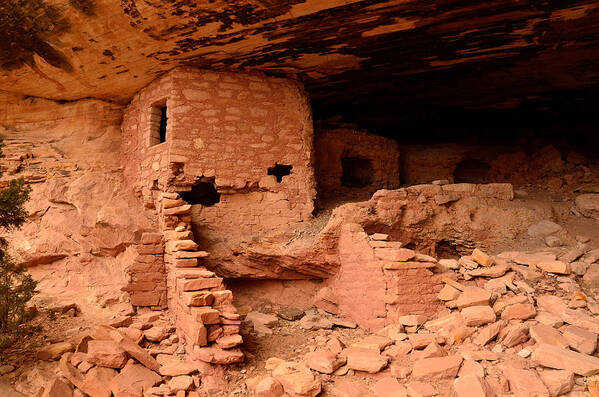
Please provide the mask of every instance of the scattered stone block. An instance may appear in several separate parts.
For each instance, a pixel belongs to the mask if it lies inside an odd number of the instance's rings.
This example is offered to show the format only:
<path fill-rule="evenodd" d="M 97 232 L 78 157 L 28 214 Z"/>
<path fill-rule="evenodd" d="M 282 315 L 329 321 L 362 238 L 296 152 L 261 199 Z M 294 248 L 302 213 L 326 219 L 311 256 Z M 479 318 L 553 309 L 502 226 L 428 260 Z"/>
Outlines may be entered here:
<path fill-rule="evenodd" d="M 491 297 L 491 292 L 481 288 L 475 287 L 465 287 L 463 292 L 460 295 L 456 301 L 456 307 L 460 309 L 471 306 L 482 306 L 489 305 Z"/>
<path fill-rule="evenodd" d="M 457 374 L 464 359 L 460 356 L 457 355 L 447 356 L 448 357 L 431 358 L 415 361 L 412 374 L 415 379 L 433 379 L 454 378 Z"/>
<path fill-rule="evenodd" d="M 489 306 L 469 306 L 462 309 L 461 313 L 467 326 L 478 326 L 494 322 L 496 321 L 496 316 L 494 310 Z"/>
<path fill-rule="evenodd" d="M 431 397 L 437 395 L 436 389 L 430 384 L 418 381 L 413 381 L 406 384 L 406 389 L 408 397 Z"/>
<path fill-rule="evenodd" d="M 564 370 L 546 370 L 540 373 L 540 377 L 543 382 L 547 388 L 551 397 L 555 397 L 569 393 L 572 389 L 574 385 L 574 375 L 572 372 Z"/>
<path fill-rule="evenodd" d="M 301 364 L 289 362 L 283 362 L 275 368 L 272 374 L 274 378 L 281 383 L 285 392 L 291 395 L 296 395 L 308 397 L 316 397 L 321 391 L 321 384 L 320 382 L 309 369 Z"/>
<path fill-rule="evenodd" d="M 479 249 L 477 248 L 472 252 L 471 256 L 472 260 L 473 260 L 482 266 L 487 267 L 489 267 L 493 265 L 494 261 L 494 259 Z"/>
<path fill-rule="evenodd" d="M 567 348 L 569 345 L 567 339 L 557 330 L 551 326 L 543 324 L 536 324 L 538 325 L 531 326 L 529 330 L 531 338 L 535 340 L 536 343 L 541 344 L 549 344 L 563 348 Z"/>
<path fill-rule="evenodd" d="M 593 354 L 596 349 L 597 345 L 597 334 L 582 328 L 571 325 L 566 327 L 563 333 L 563 336 L 568 345 L 578 352 L 586 354 Z M 560 346 L 564 348 L 568 346 L 566 346 Z"/>
<path fill-rule="evenodd" d="M 521 320 L 525 320 L 534 317 L 536 314 L 536 310 L 532 304 L 528 303 L 517 303 L 519 304 L 510 305 L 504 308 L 501 314 L 501 319 L 507 321 L 517 319 Z"/>
<path fill-rule="evenodd" d="M 454 381 L 454 393 L 455 397 L 494 397 L 495 393 L 491 387 L 484 378 L 479 377 L 471 374 L 472 375 L 467 375 L 461 376 Z"/>
<path fill-rule="evenodd" d="M 256 397 L 281 397 L 284 393 L 283 386 L 279 381 L 272 377 L 266 377 L 258 382 L 254 388 L 254 392 Z"/>
<path fill-rule="evenodd" d="M 68 342 L 60 342 L 58 343 L 52 344 L 44 347 L 38 350 L 36 355 L 38 359 L 50 361 L 59 359 L 64 353 L 72 351 L 76 348 L 72 343 Z"/>
<path fill-rule="evenodd" d="M 371 373 L 377 373 L 387 365 L 387 358 L 381 355 L 379 351 L 370 349 L 352 347 L 346 350 L 347 356 L 347 364 L 348 368 L 359 371 L 363 371 Z"/>
<path fill-rule="evenodd" d="M 128 356 L 124 350 L 115 342 L 112 340 L 92 340 L 88 342 L 88 349 L 87 356 L 89 362 L 102 367 L 114 368 L 119 369 L 124 367 L 127 361 Z"/>
<path fill-rule="evenodd" d="M 566 370 L 582 376 L 590 376 L 599 373 L 599 358 L 561 348 L 547 344 L 542 344 L 537 347 L 531 356 L 532 360 L 540 365 L 551 368 Z"/>
<path fill-rule="evenodd" d="M 307 354 L 306 359 L 307 364 L 310 369 L 323 373 L 327 374 L 331 374 L 346 363 L 346 359 L 336 353 L 329 351 L 320 350 Z"/>
<path fill-rule="evenodd" d="M 405 387 L 398 382 L 395 378 L 391 377 L 387 377 L 377 381 L 373 388 L 374 395 L 378 397 L 406 397 L 407 395 Z"/>
<path fill-rule="evenodd" d="M 439 293 L 438 292 L 437 298 L 442 301 L 450 301 L 454 300 L 458 298 L 461 292 L 455 288 L 448 284 L 445 284 L 444 286 Z"/>
<path fill-rule="evenodd" d="M 418 326 L 424 323 L 427 319 L 428 318 L 424 315 L 406 315 L 398 318 L 398 323 L 405 326 Z"/>
<path fill-rule="evenodd" d="M 539 377 L 536 371 L 520 369 L 509 367 L 504 367 L 503 372 L 508 380 L 510 386 L 510 390 L 514 395 L 516 397 L 529 397 L 533 396 L 540 397 L 549 397 L 549 393 L 546 387 Z"/>
<path fill-rule="evenodd" d="M 562 261 L 556 260 L 554 261 L 545 261 L 536 263 L 536 266 L 540 269 L 546 272 L 558 274 L 570 274 L 571 270 L 569 264 Z"/>

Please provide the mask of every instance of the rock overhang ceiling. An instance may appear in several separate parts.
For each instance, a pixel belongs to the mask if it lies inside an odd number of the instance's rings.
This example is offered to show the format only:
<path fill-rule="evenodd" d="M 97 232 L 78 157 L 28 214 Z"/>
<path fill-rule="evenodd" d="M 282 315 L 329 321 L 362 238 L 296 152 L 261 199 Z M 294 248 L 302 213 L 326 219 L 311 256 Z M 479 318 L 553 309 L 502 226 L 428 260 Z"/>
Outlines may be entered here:
<path fill-rule="evenodd" d="M 0 89 L 25 95 L 65 100 L 93 97 L 124 103 L 157 76 L 181 64 L 214 69 L 260 70 L 270 74 L 290 76 L 303 81 L 318 111 L 324 115 L 346 108 L 399 113 L 418 106 L 507 109 L 523 106 L 545 107 L 552 103 L 574 106 L 595 96 L 599 82 L 599 1 L 589 0 L 564 2 L 532 0 L 528 1 L 314 0 L 205 0 L 1 0 L 0 9 Z"/>

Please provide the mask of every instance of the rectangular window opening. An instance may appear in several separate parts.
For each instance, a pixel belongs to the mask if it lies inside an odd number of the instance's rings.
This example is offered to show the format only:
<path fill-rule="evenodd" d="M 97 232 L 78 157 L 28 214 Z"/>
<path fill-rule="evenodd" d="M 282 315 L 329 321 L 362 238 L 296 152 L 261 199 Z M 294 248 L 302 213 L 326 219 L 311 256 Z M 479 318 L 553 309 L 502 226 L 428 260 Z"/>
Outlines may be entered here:
<path fill-rule="evenodd" d="M 167 122 L 167 108 L 166 99 L 153 104 L 150 109 L 150 146 L 157 145 L 161 143 L 166 142 Z"/>

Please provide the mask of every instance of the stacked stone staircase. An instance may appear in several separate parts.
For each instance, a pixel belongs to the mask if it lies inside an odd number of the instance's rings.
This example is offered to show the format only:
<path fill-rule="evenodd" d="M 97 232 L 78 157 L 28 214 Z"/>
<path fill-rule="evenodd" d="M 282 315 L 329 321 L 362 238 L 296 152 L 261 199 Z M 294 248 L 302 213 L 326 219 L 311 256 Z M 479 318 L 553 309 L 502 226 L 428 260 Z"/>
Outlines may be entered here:
<path fill-rule="evenodd" d="M 160 226 L 164 243 L 164 262 L 167 278 L 168 306 L 173 315 L 180 339 L 185 341 L 186 351 L 193 358 L 216 364 L 227 364 L 242 361 L 245 356 L 238 347 L 244 341 L 239 333 L 241 321 L 233 302 L 232 292 L 225 287 L 222 278 L 200 265 L 202 259 L 208 256 L 207 252 L 199 250 L 194 240 L 191 225 L 191 207 L 176 193 L 162 192 L 158 208 L 160 212 Z"/>

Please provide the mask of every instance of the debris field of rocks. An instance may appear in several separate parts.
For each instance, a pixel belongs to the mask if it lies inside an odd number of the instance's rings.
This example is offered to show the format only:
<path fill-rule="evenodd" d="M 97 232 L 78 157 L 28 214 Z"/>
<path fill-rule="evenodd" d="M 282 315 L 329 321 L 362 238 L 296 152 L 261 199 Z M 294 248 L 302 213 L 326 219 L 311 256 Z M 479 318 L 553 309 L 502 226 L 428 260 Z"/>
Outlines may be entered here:
<path fill-rule="evenodd" d="M 330 395 L 340 397 L 367 396 L 449 396 L 466 397 L 511 395 L 516 396 L 599 396 L 599 358 L 595 356 L 599 331 L 599 303 L 594 293 L 599 283 L 599 250 L 590 250 L 581 237 L 575 248 L 551 247 L 550 239 L 546 239 L 547 249 L 533 253 L 504 252 L 492 257 L 479 249 L 458 259 L 438 259 L 435 270 L 444 285 L 438 296 L 446 308 L 432 318 L 419 314 L 400 316 L 399 321 L 373 333 L 357 328 L 355 323 L 315 308 L 304 311 L 289 307 L 265 313 L 254 311 L 244 314 L 244 332 L 252 332 L 260 340 L 278 332 L 289 332 L 299 328 L 314 333 L 306 352 L 289 359 L 271 357 L 261 363 L 263 370 L 246 370 L 243 363 L 229 368 L 224 375 L 221 366 L 187 358 L 166 311 L 134 311 L 131 306 L 121 304 L 120 313 L 107 325 L 102 325 L 78 337 L 78 343 L 62 342 L 45 346 L 36 353 L 39 360 L 58 360 L 57 375 L 36 393 L 41 397 L 86 396 L 164 396 L 253 395 L 262 397 Z M 551 234 L 552 224 L 543 222 L 528 231 Z M 223 394 L 223 383 L 231 379 L 228 394 Z M 0 371 L 9 372 L 13 369 L 0 366 Z M 386 239 L 387 235 L 377 234 L 376 239 Z"/>

